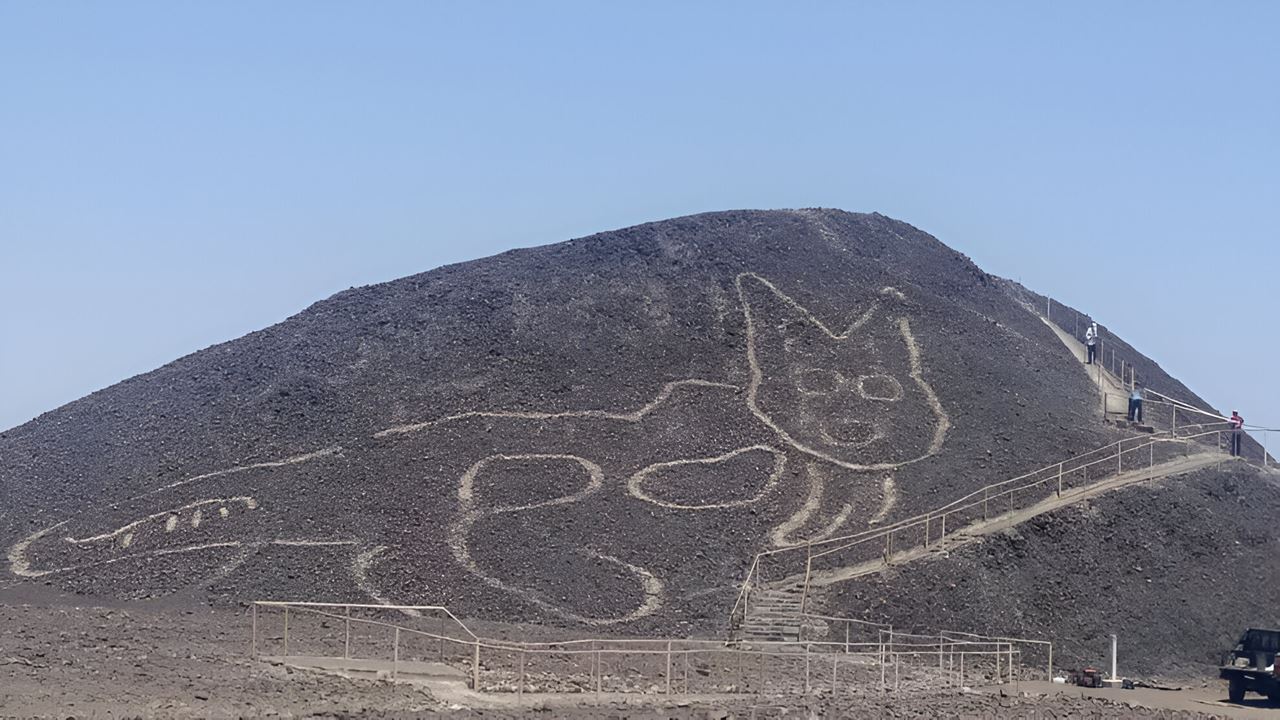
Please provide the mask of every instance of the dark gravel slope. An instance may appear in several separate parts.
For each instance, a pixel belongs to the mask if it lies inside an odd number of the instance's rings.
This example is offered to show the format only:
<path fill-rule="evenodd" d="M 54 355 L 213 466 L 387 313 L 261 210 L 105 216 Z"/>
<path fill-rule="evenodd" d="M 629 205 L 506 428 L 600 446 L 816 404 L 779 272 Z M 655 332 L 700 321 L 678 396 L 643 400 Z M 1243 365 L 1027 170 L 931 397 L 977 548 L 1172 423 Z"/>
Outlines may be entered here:
<path fill-rule="evenodd" d="M 543 619 L 568 625 L 624 620 L 617 630 L 712 628 L 722 623 L 751 554 L 776 542 L 796 542 L 841 521 L 840 532 L 862 529 L 876 513 L 901 517 L 1113 438 L 1094 418 L 1095 390 L 1049 330 L 992 277 L 917 228 L 883 216 L 821 211 L 729 211 L 679 218 L 501 255 L 340 293 L 275 326 L 197 353 L 83 398 L 0 435 L 0 542 L 8 549 L 10 574 L 77 592 L 139 597 L 187 593 L 199 601 L 276 597 L 440 602 L 474 617 Z M 885 475 L 892 475 L 897 502 L 886 508 Z"/>
<path fill-rule="evenodd" d="M 1128 488 L 1033 520 L 1016 529 L 952 553 L 948 558 L 894 569 L 891 574 L 845 584 L 827 595 L 826 609 L 894 624 L 896 628 L 954 628 L 977 632 L 1055 639 L 1059 667 L 1070 668 L 1107 661 L 1112 633 L 1119 635 L 1122 671 L 1127 675 L 1213 677 L 1210 669 L 1246 627 L 1280 627 L 1280 605 L 1275 601 L 1280 582 L 1280 544 L 1275 527 L 1280 514 L 1280 484 L 1276 474 L 1229 462 L 1220 470 L 1207 469 L 1150 485 Z"/>

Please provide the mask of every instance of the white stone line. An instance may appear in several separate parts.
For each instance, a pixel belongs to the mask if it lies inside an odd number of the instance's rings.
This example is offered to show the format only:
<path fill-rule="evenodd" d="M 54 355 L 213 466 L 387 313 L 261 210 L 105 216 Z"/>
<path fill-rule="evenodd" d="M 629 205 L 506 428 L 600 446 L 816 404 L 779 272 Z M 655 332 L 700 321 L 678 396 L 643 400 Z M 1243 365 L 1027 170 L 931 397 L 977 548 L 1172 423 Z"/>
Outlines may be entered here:
<path fill-rule="evenodd" d="M 353 546 L 363 544 L 358 540 L 295 540 L 277 539 L 266 542 L 266 544 L 281 546 L 298 547 L 318 547 L 341 546 Z"/>
<path fill-rule="evenodd" d="M 747 393 L 747 404 L 752 413 L 789 445 L 799 451 L 847 469 L 861 471 L 892 470 L 934 455 L 939 451 L 950 425 L 950 421 L 932 389 L 924 379 L 918 344 L 911 332 L 909 322 L 905 317 L 899 318 L 899 330 L 908 349 L 911 367 L 911 377 L 924 392 L 938 420 L 934 438 L 928 451 L 920 457 L 899 462 L 863 464 L 845 461 L 798 441 L 761 409 L 758 402 L 758 393 L 763 380 L 763 373 L 757 357 L 755 320 L 743 283 L 748 278 L 758 282 L 776 295 L 778 299 L 811 322 L 825 334 L 835 340 L 848 339 L 848 332 L 836 334 L 805 308 L 782 292 L 766 279 L 754 273 L 741 273 L 735 280 L 747 326 L 747 350 L 750 378 Z M 880 293 L 901 294 L 893 288 L 883 288 Z"/>
<path fill-rule="evenodd" d="M 475 522 L 487 515 L 516 512 L 580 501 L 603 487 L 603 471 L 597 464 L 578 456 L 563 454 L 552 455 L 532 454 L 528 455 L 497 455 L 486 457 L 472 465 L 461 479 L 458 492 L 461 512 L 448 529 L 448 545 L 459 564 L 486 584 L 517 596 L 548 611 L 583 624 L 604 625 L 628 622 L 650 614 L 662 605 L 662 583 L 647 570 L 612 557 L 585 549 L 578 550 L 587 556 L 613 563 L 630 571 L 638 580 L 644 592 L 644 599 L 638 607 L 624 616 L 612 618 L 590 618 L 570 611 L 541 597 L 538 593 L 512 585 L 488 574 L 474 561 L 469 550 L 468 535 Z M 475 510 L 474 480 L 477 473 L 493 459 L 512 460 L 545 459 L 561 459 L 577 462 L 587 472 L 588 478 L 582 490 L 568 495 L 541 502 L 483 510 Z"/>
<path fill-rule="evenodd" d="M 909 320 L 902 316 L 899 320 L 899 329 L 907 345 L 911 370 L 910 376 L 925 395 L 938 421 L 935 429 L 934 436 L 926 453 L 926 457 L 936 455 L 941 449 L 951 425 L 950 419 L 931 385 L 924 379 L 920 348 L 911 328 Z"/>
<path fill-rule="evenodd" d="M 456 560 L 479 579 L 490 586 L 512 594 L 549 612 L 579 623 L 598 626 L 625 623 L 650 615 L 662 606 L 664 590 L 663 585 L 651 572 L 613 557 L 580 547 L 579 552 L 589 557 L 613 563 L 631 572 L 638 580 L 643 590 L 644 597 L 640 605 L 626 615 L 610 618 L 588 617 L 575 613 L 545 599 L 538 593 L 511 585 L 482 571 L 471 556 L 466 541 L 466 537 L 477 516 L 467 516 L 450 528 L 450 545 Z"/>
<path fill-rule="evenodd" d="M 784 522 L 774 528 L 770 533 L 770 540 L 775 547 L 789 547 L 800 543 L 791 540 L 791 535 L 805 525 L 820 506 L 825 486 L 825 481 L 820 469 L 812 461 L 806 464 L 806 472 L 809 478 L 809 492 L 804 503 L 800 509 Z"/>
<path fill-rule="evenodd" d="M 257 508 L 258 504 L 254 498 L 247 496 L 238 496 L 229 498 L 216 498 L 199 501 L 176 508 L 154 513 L 145 517 L 122 526 L 110 532 L 78 539 L 70 537 L 64 538 L 68 542 L 79 545 L 98 542 L 129 533 L 145 523 L 164 517 L 166 521 L 166 532 L 171 532 L 176 525 L 176 515 L 185 510 L 202 507 L 210 504 L 224 505 L 235 502 L 241 502 L 249 510 Z M 192 526 L 197 527 L 199 523 L 193 517 Z M 173 520 L 171 527 L 169 520 Z"/>
<path fill-rule="evenodd" d="M 384 605 L 395 605 L 390 600 L 378 593 L 369 580 L 368 573 L 379 557 L 384 556 L 390 548 L 386 546 L 378 545 L 354 556 L 351 569 L 352 575 L 358 588 L 377 603 Z M 421 617 L 420 611 L 410 608 L 402 608 L 401 613 L 413 617 Z"/>
<path fill-rule="evenodd" d="M 171 483 L 149 491 L 119 503 L 113 503 L 107 507 L 112 508 L 124 503 L 177 487 L 224 475 L 233 474 L 256 469 L 280 467 L 307 462 L 316 458 L 338 454 L 342 449 L 339 445 L 275 461 L 268 461 L 229 468 L 200 475 Z"/>
<path fill-rule="evenodd" d="M 105 562 L 112 562 L 132 558 L 136 558 L 150 556 L 162 556 L 176 554 L 180 554 L 211 549 L 234 547 L 240 547 L 245 544 L 240 541 L 226 541 L 222 542 L 215 542 L 175 548 L 169 548 L 161 549 L 149 552 L 115 559 Z"/>
<path fill-rule="evenodd" d="M 631 412 L 612 412 L 604 410 L 589 410 L 557 412 L 553 413 L 525 411 L 471 411 L 443 417 L 435 420 L 391 427 L 375 433 L 374 437 L 384 437 L 389 435 L 410 433 L 434 426 L 470 418 L 503 418 L 543 420 L 574 417 L 595 418 L 632 422 L 638 422 L 666 402 L 677 387 L 686 386 L 712 387 L 739 390 L 738 386 L 726 383 L 697 379 L 685 379 L 666 383 L 655 397 L 642 407 Z"/>
<path fill-rule="evenodd" d="M 897 496 L 896 483 L 893 474 L 891 473 L 885 476 L 882 483 L 883 497 L 881 506 L 877 513 L 868 521 L 868 525 L 875 525 L 880 523 L 886 518 L 897 502 Z"/>
<path fill-rule="evenodd" d="M 737 449 L 719 456 L 705 458 L 685 459 L 655 463 L 644 468 L 631 476 L 627 483 L 628 493 L 634 497 L 662 507 L 685 510 L 707 510 L 737 507 L 757 503 L 777 486 L 785 468 L 786 454 L 768 445 L 754 445 Z M 770 452 L 774 458 L 774 467 L 764 485 L 757 494 L 749 498 L 719 503 L 694 504 L 684 504 L 666 501 L 655 498 L 646 493 L 643 488 L 644 481 L 651 473 L 664 468 L 686 465 L 713 465 L 722 463 L 745 453 L 754 451 Z"/>
<path fill-rule="evenodd" d="M 802 528 L 819 508 L 825 491 L 825 480 L 821 470 L 815 462 L 810 462 L 805 467 L 810 480 L 809 493 L 803 506 L 786 521 L 772 530 L 770 534 L 770 541 L 777 547 L 791 547 L 822 540 L 832 535 L 846 523 L 852 512 L 852 505 L 846 503 L 832 520 L 817 533 L 802 540 L 791 538 L 792 534 Z"/>
<path fill-rule="evenodd" d="M 822 439 L 829 444 L 841 447 L 854 448 L 864 447 L 885 438 L 882 430 L 879 425 L 872 423 L 864 423 L 871 427 L 873 431 L 867 439 L 854 441 L 840 440 L 831 435 L 825 427 L 819 428 L 819 434 Z"/>
<path fill-rule="evenodd" d="M 26 554 L 30 545 L 61 527 L 67 524 L 67 520 L 36 532 L 19 541 L 10 547 L 7 558 L 9 562 L 11 572 L 17 576 L 30 578 L 39 577 L 56 572 L 52 570 L 42 571 L 34 571 L 30 569 L 30 563 Z"/>
<path fill-rule="evenodd" d="M 527 460 L 560 459 L 578 462 L 588 474 L 587 484 L 579 492 L 544 501 L 522 505 L 508 506 L 498 506 L 485 510 L 482 514 L 491 514 L 520 511 L 549 506 L 576 502 L 599 490 L 603 484 L 603 471 L 597 464 L 575 455 L 563 454 L 498 454 L 483 458 L 472 465 L 462 476 L 457 494 L 466 511 L 471 511 L 474 501 L 474 480 L 477 473 L 492 460 Z"/>

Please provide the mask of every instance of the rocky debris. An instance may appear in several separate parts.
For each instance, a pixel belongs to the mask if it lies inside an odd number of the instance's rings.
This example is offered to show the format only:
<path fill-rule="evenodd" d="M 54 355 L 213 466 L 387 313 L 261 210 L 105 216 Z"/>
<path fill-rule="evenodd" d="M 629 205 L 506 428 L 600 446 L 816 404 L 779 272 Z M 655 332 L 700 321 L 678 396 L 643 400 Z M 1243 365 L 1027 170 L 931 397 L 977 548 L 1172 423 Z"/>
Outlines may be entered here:
<path fill-rule="evenodd" d="M 1145 485 L 1131 487 L 1034 519 L 1024 525 L 951 553 L 948 558 L 916 563 L 879 576 L 863 578 L 833 588 L 822 603 L 829 611 L 892 624 L 901 629 L 940 627 L 982 633 L 1053 639 L 1059 669 L 1102 663 L 1108 658 L 1110 633 L 1118 634 L 1122 672 L 1137 677 L 1205 677 L 1247 626 L 1280 626 L 1280 609 L 1274 601 L 1280 564 L 1274 518 L 1280 517 L 1280 489 L 1274 474 L 1229 461 L 1219 470 L 1211 468 Z"/>
<path fill-rule="evenodd" d="M 920 376 L 935 392 L 950 426 L 938 453 L 897 468 L 889 521 L 941 505 L 972 490 L 1110 442 L 1123 432 L 1097 422 L 1095 388 L 1053 334 L 1009 287 L 917 228 L 883 216 L 823 211 L 737 211 L 678 218 L 478 260 L 338 294 L 277 325 L 196 353 L 83 398 L 0 435 L 0 544 L 26 582 L 113 600 L 165 598 L 176 606 L 224 605 L 262 598 L 443 604 L 466 618 L 530 621 L 597 632 L 720 635 L 751 559 L 821 486 L 818 501 L 793 537 L 811 536 L 849 507 L 848 533 L 862 530 L 887 501 L 883 474 L 850 469 L 829 459 L 875 455 L 901 462 L 928 445 L 941 421 L 914 377 L 897 322 L 856 322 L 873 305 L 883 318 L 906 317 L 919 346 Z M 933 577 L 892 574 L 833 599 L 833 608 L 867 618 L 904 614 L 898 624 L 1042 633 L 1067 626 L 1038 598 L 1083 576 L 1076 558 L 1095 522 L 1059 545 L 1052 521 L 1041 519 L 981 546 Z M 1199 513 L 1196 496 L 1163 505 L 1135 502 L 1103 534 L 1127 538 L 1176 516 L 1181 537 L 1196 538 L 1204 552 L 1173 559 L 1171 576 L 1191 584 L 1232 585 L 1211 559 L 1266 546 L 1248 512 Z M 1083 620 L 1100 604 L 1147 598 L 1130 586 L 1162 588 L 1166 610 L 1201 607 L 1201 599 L 1144 572 L 1165 566 L 1157 545 L 1138 552 L 1142 572 L 1101 564 L 1094 583 L 1113 581 L 1102 601 L 1079 589 L 1066 594 Z M 1217 640 L 1271 595 L 1231 596 L 1235 614 L 1192 613 Z M 110 654 L 115 631 L 57 640 Z M 1273 565 L 1232 566 L 1247 587 L 1274 577 Z M 967 611 L 954 601 L 980 582 L 999 588 Z M 157 675 L 156 654 L 140 649 L 139 672 Z M 802 449 L 794 436 L 821 442 L 828 460 Z M 882 438 L 866 435 L 868 418 L 892 424 Z M 922 608 L 953 608 L 926 620 Z M 757 366 L 748 355 L 749 316 Z"/>
<path fill-rule="evenodd" d="M 0 434 L 0 541 L 6 546 L 61 522 L 69 523 L 25 549 L 29 571 L 60 570 L 40 580 L 79 594 L 129 598 L 172 596 L 219 603 L 266 597 L 365 601 L 369 587 L 393 603 L 441 603 L 469 617 L 540 620 L 580 627 L 583 619 L 624 617 L 646 600 L 639 567 L 661 582 L 660 610 L 627 625 L 633 631 L 719 631 L 753 553 L 769 545 L 771 531 L 801 510 L 815 482 L 824 483 L 823 498 L 796 536 L 815 532 L 850 505 L 849 533 L 863 528 L 884 502 L 881 477 L 828 464 L 787 445 L 749 409 L 746 304 L 754 303 L 763 374 L 758 401 L 799 437 L 859 438 L 868 418 L 888 418 L 893 426 L 875 445 L 886 459 L 905 459 L 927 444 L 938 422 L 910 371 L 895 317 L 906 316 L 921 350 L 922 371 L 951 421 L 941 452 L 897 471 L 895 517 L 904 516 L 1114 437 L 1093 420 L 1092 387 L 1047 328 L 969 260 L 904 222 L 825 209 L 808 213 L 740 211 L 679 218 L 479 260 L 338 294 L 277 325 L 122 382 Z M 640 422 L 596 417 L 550 419 L 469 417 L 408 433 L 376 436 L 387 428 L 478 411 L 627 413 L 648 407 Z M 506 513 L 493 511 L 574 494 L 589 484 L 591 467 L 599 467 L 602 489 L 581 500 Z M 823 336 L 817 323 L 841 330 L 877 302 L 883 313 L 842 342 Z M 460 478 L 495 453 L 509 458 L 476 469 L 472 505 L 459 505 Z M 728 456 L 718 465 L 660 465 L 671 459 L 707 458 L 761 445 L 781 447 Z M 628 477 L 659 462 L 640 488 L 665 506 L 628 494 Z M 350 541 L 348 545 L 279 545 L 277 541 Z M 460 563 L 459 537 L 479 574 Z M 358 586 L 353 568 L 362 557 L 366 586 Z M 155 553 L 196 546 L 199 552 Z"/>

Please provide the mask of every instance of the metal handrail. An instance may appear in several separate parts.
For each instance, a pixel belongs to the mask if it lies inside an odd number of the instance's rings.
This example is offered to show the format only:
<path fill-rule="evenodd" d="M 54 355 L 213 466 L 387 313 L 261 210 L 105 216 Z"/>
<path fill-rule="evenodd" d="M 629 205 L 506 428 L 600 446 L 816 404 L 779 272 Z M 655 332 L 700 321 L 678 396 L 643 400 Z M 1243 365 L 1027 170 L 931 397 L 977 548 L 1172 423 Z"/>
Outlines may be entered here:
<path fill-rule="evenodd" d="M 751 589 L 760 581 L 761 560 L 778 554 L 806 552 L 805 574 L 794 573 L 785 577 L 802 583 L 802 610 L 807 604 L 813 559 L 821 557 L 872 541 L 892 537 L 893 533 L 924 526 L 926 535 L 924 547 L 928 548 L 931 522 L 941 519 L 942 540 L 946 537 L 945 517 L 972 509 L 1008 495 L 1011 504 L 1014 493 L 1032 489 L 1057 480 L 1057 495 L 1061 495 L 1063 478 L 1067 472 L 1074 473 L 1116 459 L 1119 466 L 1123 464 L 1123 455 L 1148 448 L 1152 448 L 1152 466 L 1154 466 L 1154 446 L 1159 443 L 1187 443 L 1213 435 L 1221 436 L 1221 430 L 1210 430 L 1180 437 L 1176 429 L 1151 436 L 1125 438 L 1088 452 L 982 488 L 940 507 L 880 528 L 875 528 L 835 538 L 761 552 L 755 557 L 730 615 L 730 627 L 735 629 L 740 615 L 744 620 L 749 609 Z M 1015 486 L 1011 484 L 1047 473 L 1047 476 Z M 1084 463 L 1080 462 L 1101 453 L 1101 458 Z M 1124 447 L 1129 443 L 1137 443 L 1132 447 Z M 841 542 L 834 549 L 828 546 Z M 825 548 L 815 553 L 815 547 Z"/>
<path fill-rule="evenodd" d="M 347 621 L 344 661 L 363 662 L 350 655 L 351 623 L 393 629 L 391 676 L 395 680 L 401 670 L 415 671 L 401 660 L 401 638 L 404 633 L 439 640 L 442 663 L 445 641 L 465 648 L 469 657 L 472 689 L 480 692 L 481 651 L 498 654 L 498 667 L 492 658 L 484 670 L 501 673 L 503 653 L 512 664 L 511 653 L 518 656 L 518 678 L 514 692 L 522 696 L 526 686 L 526 656 L 586 657 L 595 692 L 602 692 L 603 672 L 601 662 L 605 656 L 641 656 L 666 658 L 665 685 L 665 694 L 674 694 L 673 661 L 680 658 L 684 662 L 683 694 L 688 694 L 688 661 L 691 656 L 725 654 L 738 657 L 739 683 L 743 672 L 743 657 L 758 657 L 760 684 L 750 689 L 740 685 L 730 691 L 740 693 L 764 693 L 766 658 L 805 659 L 804 693 L 811 692 L 810 657 L 831 657 L 833 692 L 836 679 L 834 672 L 841 657 L 870 659 L 881 664 L 881 688 L 889 688 L 885 667 L 893 664 L 896 684 L 897 662 L 904 658 L 938 658 L 937 671 L 945 678 L 954 676 L 954 660 L 960 659 L 960 685 L 963 681 L 964 657 L 994 658 L 997 682 L 1015 681 L 1015 660 L 1024 656 L 1014 645 L 1020 639 L 984 637 L 976 634 L 945 631 L 932 636 L 881 630 L 877 642 L 799 641 L 756 642 L 749 646 L 728 646 L 715 640 L 647 638 L 578 639 L 559 642 L 511 642 L 474 637 L 466 638 L 450 637 L 382 621 L 351 616 L 350 609 L 420 610 L 436 612 L 457 620 L 448 609 L 440 606 L 406 606 L 278 601 L 253 602 L 253 657 L 258 660 L 258 608 L 272 608 L 284 610 L 284 661 L 299 656 L 289 655 L 289 610 Z M 944 670 L 943 658 L 949 658 L 953 668 Z M 338 607 L 347 610 L 346 615 L 330 612 Z M 639 692 L 664 692 L 653 687 Z M 840 618 L 850 622 L 868 622 L 850 618 Z M 655 647 L 629 647 L 644 643 Z"/>

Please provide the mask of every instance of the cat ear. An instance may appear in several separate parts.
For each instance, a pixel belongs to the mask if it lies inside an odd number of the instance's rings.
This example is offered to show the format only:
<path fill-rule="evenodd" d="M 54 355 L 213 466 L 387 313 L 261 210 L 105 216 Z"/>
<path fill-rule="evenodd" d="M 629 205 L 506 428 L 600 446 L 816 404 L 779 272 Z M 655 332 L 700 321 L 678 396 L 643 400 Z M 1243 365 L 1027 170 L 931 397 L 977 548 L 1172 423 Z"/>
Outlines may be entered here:
<path fill-rule="evenodd" d="M 830 334 L 829 330 L 806 309 L 779 289 L 766 279 L 753 273 L 743 273 L 737 277 L 736 284 L 748 328 L 758 342 L 770 344 L 790 338 L 795 339 L 808 335 L 817 335 L 824 331 Z"/>
<path fill-rule="evenodd" d="M 902 292 L 891 286 L 885 286 L 878 291 L 877 295 L 866 308 L 859 313 L 855 314 L 850 322 L 843 330 L 840 337 L 846 337 L 850 336 L 880 314 L 890 311 L 905 304 L 906 298 Z"/>

